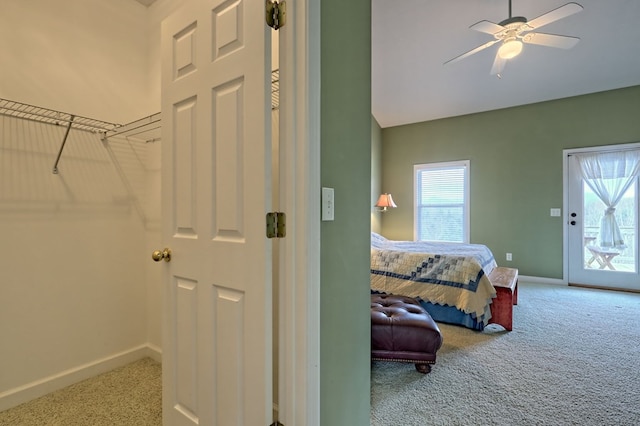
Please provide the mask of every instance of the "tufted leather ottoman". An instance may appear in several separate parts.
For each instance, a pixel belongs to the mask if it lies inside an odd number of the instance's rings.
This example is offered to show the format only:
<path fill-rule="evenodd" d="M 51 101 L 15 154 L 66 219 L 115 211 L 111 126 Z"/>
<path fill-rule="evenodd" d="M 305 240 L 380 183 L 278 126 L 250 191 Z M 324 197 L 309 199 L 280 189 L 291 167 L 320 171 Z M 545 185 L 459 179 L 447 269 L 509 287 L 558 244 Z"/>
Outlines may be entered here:
<path fill-rule="evenodd" d="M 425 309 L 420 306 L 418 301 L 410 297 L 379 294 L 371 294 L 371 355 L 373 360 L 381 360 L 405 362 L 413 362 L 418 371 L 425 374 L 431 371 L 430 364 L 434 364 L 436 360 L 436 353 L 442 344 L 442 336 L 437 325 Z"/>

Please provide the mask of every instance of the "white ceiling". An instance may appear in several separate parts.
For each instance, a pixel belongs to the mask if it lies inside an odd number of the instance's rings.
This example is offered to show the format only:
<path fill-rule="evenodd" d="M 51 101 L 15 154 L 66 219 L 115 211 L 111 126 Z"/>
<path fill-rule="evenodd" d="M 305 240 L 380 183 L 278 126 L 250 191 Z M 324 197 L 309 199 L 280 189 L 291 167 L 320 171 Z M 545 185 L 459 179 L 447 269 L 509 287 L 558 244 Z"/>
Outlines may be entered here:
<path fill-rule="evenodd" d="M 509 16 L 508 0 L 372 0 L 372 113 L 382 128 L 387 127 L 503 108 L 619 88 L 640 85 L 640 0 L 575 0 L 584 7 L 583 11 L 539 28 L 539 32 L 579 37 L 581 41 L 570 50 L 531 45 L 525 45 L 521 55 L 507 63 L 501 78 L 489 75 L 498 44 L 455 63 L 444 66 L 444 62 L 491 40 L 493 36 L 468 29 L 473 24 L 484 19 L 497 23 Z M 512 16 L 525 16 L 529 20 L 566 4 L 567 0 L 512 0 Z"/>
<path fill-rule="evenodd" d="M 576 0 L 585 10 L 540 28 L 540 32 L 578 37 L 582 40 L 570 50 L 531 45 L 525 45 L 522 54 L 507 64 L 500 79 L 489 75 L 498 44 L 457 62 L 444 66 L 445 62 L 493 39 L 490 35 L 469 29 L 476 21 L 487 20 L 497 23 L 509 17 L 509 0 L 372 0 L 372 113 L 382 128 L 387 127 L 491 110 L 631 86 L 640 85 L 640 0 Z M 529 20 L 565 4 L 566 0 L 512 0 L 512 16 L 525 16 Z M 135 0 L 147 7 L 156 0 Z"/>

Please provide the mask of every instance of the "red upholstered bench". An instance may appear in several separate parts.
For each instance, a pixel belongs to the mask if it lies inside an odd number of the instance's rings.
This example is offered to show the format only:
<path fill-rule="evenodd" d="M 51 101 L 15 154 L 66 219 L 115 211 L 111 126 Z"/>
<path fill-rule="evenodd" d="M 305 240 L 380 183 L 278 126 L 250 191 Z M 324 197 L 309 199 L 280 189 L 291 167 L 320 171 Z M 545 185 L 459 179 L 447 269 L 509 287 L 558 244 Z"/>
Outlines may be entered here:
<path fill-rule="evenodd" d="M 382 360 L 414 363 L 417 370 L 422 373 L 430 372 L 432 364 L 436 363 L 436 353 L 443 343 L 442 336 L 437 325 L 428 313 L 415 299 L 409 297 L 379 294 L 371 294 L 371 355 L 373 360 Z"/>
<path fill-rule="evenodd" d="M 491 306 L 491 312 L 492 316 L 488 323 L 495 323 L 503 326 L 508 331 L 512 331 L 513 321 L 513 305 L 517 305 L 517 297 L 518 269 L 503 267 L 496 267 L 491 272 L 488 277 L 492 284 L 496 290 L 497 297 L 493 299 Z"/>

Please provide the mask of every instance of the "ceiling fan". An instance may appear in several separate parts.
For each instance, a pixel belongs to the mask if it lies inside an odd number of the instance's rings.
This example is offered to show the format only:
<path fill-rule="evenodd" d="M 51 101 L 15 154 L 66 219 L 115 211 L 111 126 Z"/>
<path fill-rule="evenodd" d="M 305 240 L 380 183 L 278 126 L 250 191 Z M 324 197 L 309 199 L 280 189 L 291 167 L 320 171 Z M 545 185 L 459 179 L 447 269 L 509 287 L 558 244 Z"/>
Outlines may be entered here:
<path fill-rule="evenodd" d="M 474 30 L 492 35 L 495 39 L 445 62 L 445 65 L 456 62 L 500 42 L 501 44 L 496 54 L 490 75 L 495 75 L 501 78 L 501 73 L 507 61 L 519 55 L 523 47 L 523 43 L 568 49 L 574 46 L 580 39 L 575 37 L 535 32 L 531 32 L 543 26 L 579 12 L 584 8 L 580 5 L 573 2 L 568 3 L 544 14 L 530 21 L 521 16 L 512 16 L 511 0 L 509 0 L 509 18 L 497 23 L 484 20 L 470 26 Z"/>

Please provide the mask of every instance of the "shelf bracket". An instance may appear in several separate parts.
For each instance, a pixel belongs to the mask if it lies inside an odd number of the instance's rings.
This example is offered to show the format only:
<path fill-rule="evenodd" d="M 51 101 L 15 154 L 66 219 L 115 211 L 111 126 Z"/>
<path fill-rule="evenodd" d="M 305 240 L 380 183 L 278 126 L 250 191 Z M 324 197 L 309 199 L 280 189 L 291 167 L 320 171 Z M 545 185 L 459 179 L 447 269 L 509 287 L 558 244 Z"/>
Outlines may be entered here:
<path fill-rule="evenodd" d="M 64 137 L 57 156 L 53 169 L 53 174 L 58 174 L 58 167 L 57 167 L 63 150 L 66 142 L 75 117 L 74 115 L 71 115 L 67 127 Z"/>

